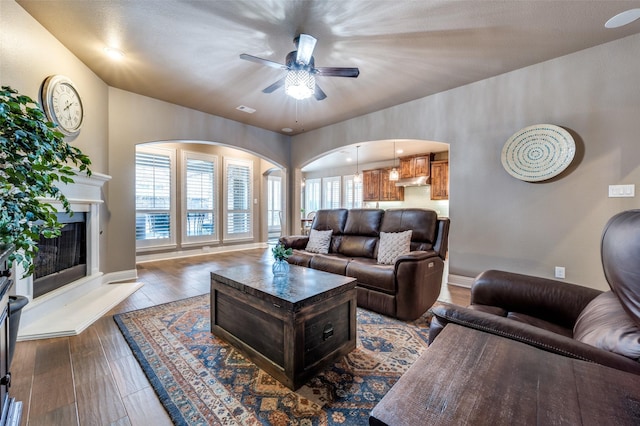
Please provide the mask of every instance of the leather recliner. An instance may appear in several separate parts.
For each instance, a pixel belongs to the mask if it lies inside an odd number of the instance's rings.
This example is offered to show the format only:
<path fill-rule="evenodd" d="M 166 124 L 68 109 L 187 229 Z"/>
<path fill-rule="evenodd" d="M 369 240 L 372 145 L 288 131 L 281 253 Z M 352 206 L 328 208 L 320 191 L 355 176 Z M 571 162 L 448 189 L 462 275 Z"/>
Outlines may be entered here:
<path fill-rule="evenodd" d="M 573 330 L 580 315 L 590 302 L 604 292 L 598 290 L 555 280 L 489 269 L 476 277 L 471 289 L 471 305 L 467 308 L 445 303 L 432 307 L 433 316 L 428 337 L 431 343 L 447 323 L 455 323 L 523 342 L 541 349 L 578 359 L 589 361 L 640 375 L 640 361 L 590 345 L 574 339 Z M 603 232 L 601 247 L 601 255 L 605 276 L 612 291 L 620 302 L 621 307 L 635 324 L 640 328 L 640 210 L 629 210 L 613 216 L 608 222 Z"/>
<path fill-rule="evenodd" d="M 333 230 L 328 254 L 311 253 L 305 250 L 309 236 L 289 236 L 279 238 L 285 247 L 294 249 L 293 255 L 288 258 L 288 263 L 357 278 L 357 306 L 403 320 L 415 320 L 427 311 L 437 299 L 440 293 L 448 240 L 449 218 L 439 218 L 434 210 L 414 208 L 400 209 L 341 209 L 319 210 L 310 228 L 320 231 Z M 412 230 L 409 253 L 400 256 L 390 265 L 377 263 L 380 232 L 392 233 Z"/>

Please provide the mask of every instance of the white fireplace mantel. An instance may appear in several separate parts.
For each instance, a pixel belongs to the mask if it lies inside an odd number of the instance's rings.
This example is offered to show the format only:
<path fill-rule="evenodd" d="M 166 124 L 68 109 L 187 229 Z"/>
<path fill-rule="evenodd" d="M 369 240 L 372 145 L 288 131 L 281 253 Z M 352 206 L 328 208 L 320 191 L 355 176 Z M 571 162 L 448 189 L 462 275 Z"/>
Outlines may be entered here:
<path fill-rule="evenodd" d="M 73 282 L 37 298 L 33 299 L 33 280 L 31 276 L 22 279 L 24 272 L 18 264 L 13 274 L 16 278 L 15 293 L 28 297 L 30 301 L 23 310 L 17 340 L 24 340 L 77 335 L 108 311 L 143 285 L 135 281 L 137 277 L 135 270 L 105 276 L 100 267 L 100 205 L 103 204 L 102 187 L 112 177 L 98 173 L 92 173 L 90 177 L 83 173 L 74 177 L 74 183 L 61 185 L 60 189 L 70 203 L 72 212 L 87 212 L 87 275 Z M 43 199 L 61 211 L 63 206 L 58 201 Z"/>

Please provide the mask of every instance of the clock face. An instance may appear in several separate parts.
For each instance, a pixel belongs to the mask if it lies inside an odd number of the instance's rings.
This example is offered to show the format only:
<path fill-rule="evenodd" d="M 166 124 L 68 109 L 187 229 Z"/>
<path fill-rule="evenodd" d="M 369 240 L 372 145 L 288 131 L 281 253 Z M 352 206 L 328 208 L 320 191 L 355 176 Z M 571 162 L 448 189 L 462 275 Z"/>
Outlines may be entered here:
<path fill-rule="evenodd" d="M 44 110 L 49 120 L 56 124 L 58 129 L 64 134 L 70 136 L 74 136 L 79 133 L 83 122 L 83 106 L 79 95 L 71 80 L 62 76 L 50 76 L 44 81 L 41 94 Z"/>

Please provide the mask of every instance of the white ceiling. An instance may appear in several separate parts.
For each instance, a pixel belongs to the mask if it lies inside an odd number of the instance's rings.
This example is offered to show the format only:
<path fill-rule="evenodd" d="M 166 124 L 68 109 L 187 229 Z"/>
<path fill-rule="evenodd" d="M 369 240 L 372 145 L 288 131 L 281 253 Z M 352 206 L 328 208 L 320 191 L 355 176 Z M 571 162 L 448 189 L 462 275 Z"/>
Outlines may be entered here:
<path fill-rule="evenodd" d="M 110 86 L 173 103 L 277 132 L 288 126 L 296 134 L 473 82 L 639 32 L 640 21 L 615 29 L 606 29 L 603 24 L 612 16 L 624 10 L 640 7 L 640 1 L 566 1 L 338 0 L 308 1 L 278 0 L 190 1 L 150 0 L 127 1 L 17 0 L 19 4 Z M 295 50 L 292 39 L 301 32 L 311 34 L 319 40 L 314 53 L 316 66 L 360 67 L 359 78 L 318 77 L 318 82 L 329 97 L 322 101 L 311 99 L 300 101 L 287 97 L 282 89 L 268 95 L 260 91 L 283 76 L 283 71 L 239 59 L 241 52 L 282 63 L 289 51 Z M 105 45 L 121 48 L 127 56 L 119 62 L 110 61 L 103 52 Z M 256 108 L 254 115 L 235 110 L 240 105 Z"/>

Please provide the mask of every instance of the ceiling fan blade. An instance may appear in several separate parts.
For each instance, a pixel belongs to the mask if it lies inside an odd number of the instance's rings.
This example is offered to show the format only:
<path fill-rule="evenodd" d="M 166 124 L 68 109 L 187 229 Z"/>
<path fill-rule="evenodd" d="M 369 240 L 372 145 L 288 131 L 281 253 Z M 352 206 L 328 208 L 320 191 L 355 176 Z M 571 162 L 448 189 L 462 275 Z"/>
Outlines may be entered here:
<path fill-rule="evenodd" d="M 317 39 L 307 34 L 300 34 L 297 38 L 297 51 L 296 62 L 308 65 L 311 60 L 314 49 L 317 42 Z"/>
<path fill-rule="evenodd" d="M 282 78 L 271 85 L 262 90 L 263 93 L 271 93 L 283 86 L 284 86 L 285 82 L 285 77 Z"/>
<path fill-rule="evenodd" d="M 319 67 L 314 69 L 316 73 L 322 76 L 347 77 L 356 78 L 359 74 L 359 68 L 352 68 L 330 67 Z"/>
<path fill-rule="evenodd" d="M 278 69 L 288 69 L 285 65 L 272 61 L 264 59 L 254 56 L 246 54 L 245 55 L 244 53 L 240 55 L 240 59 L 246 60 Z"/>
<path fill-rule="evenodd" d="M 318 84 L 316 84 L 315 87 L 314 98 L 315 96 L 316 100 L 320 101 L 326 98 L 327 96 L 321 88 L 320 88 Z"/>

